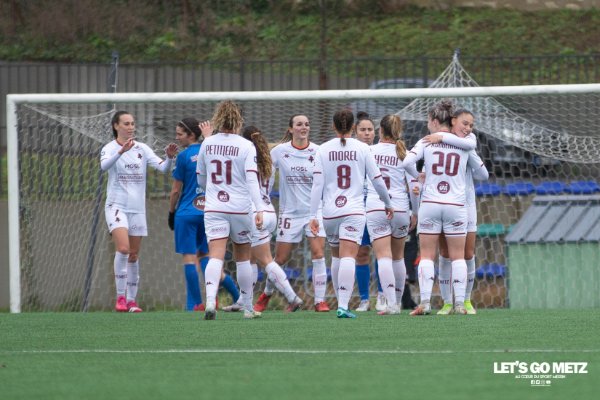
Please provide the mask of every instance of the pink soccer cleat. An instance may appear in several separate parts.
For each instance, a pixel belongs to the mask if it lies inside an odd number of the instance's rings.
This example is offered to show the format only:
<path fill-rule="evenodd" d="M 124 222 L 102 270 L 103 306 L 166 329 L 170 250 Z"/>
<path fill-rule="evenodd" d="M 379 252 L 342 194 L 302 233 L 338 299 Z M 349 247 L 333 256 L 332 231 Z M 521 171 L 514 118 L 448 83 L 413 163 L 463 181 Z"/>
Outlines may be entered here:
<path fill-rule="evenodd" d="M 127 302 L 127 311 L 131 313 L 139 313 L 143 311 L 137 304 L 134 300 Z"/>
<path fill-rule="evenodd" d="M 129 310 L 128 309 L 125 296 L 118 296 L 117 299 L 115 306 L 115 311 L 118 312 L 126 312 Z"/>

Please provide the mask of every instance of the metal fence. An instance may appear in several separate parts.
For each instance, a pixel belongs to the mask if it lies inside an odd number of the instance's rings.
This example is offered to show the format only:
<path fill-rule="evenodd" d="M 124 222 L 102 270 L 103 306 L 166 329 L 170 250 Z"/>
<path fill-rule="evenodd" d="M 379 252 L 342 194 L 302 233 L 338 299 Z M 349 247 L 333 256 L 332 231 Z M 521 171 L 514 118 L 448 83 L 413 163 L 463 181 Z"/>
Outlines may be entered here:
<path fill-rule="evenodd" d="M 291 90 L 354 89 L 367 88 L 372 82 L 393 78 L 417 78 L 423 82 L 427 82 L 437 77 L 450 62 L 452 58 L 430 57 L 407 58 L 406 57 L 361 59 L 264 61 L 242 60 L 225 62 L 119 64 L 117 92 L 183 92 L 216 91 Z M 600 53 L 591 55 L 460 57 L 461 62 L 470 75 L 481 85 L 490 86 L 540 84 L 591 83 L 600 81 Z M 105 92 L 111 67 L 110 63 L 99 64 L 19 63 L 0 62 L 0 110 L 6 110 L 6 95 L 12 93 L 72 93 Z M 6 114 L 0 111 L 0 196 L 6 196 L 5 156 L 6 140 Z"/>

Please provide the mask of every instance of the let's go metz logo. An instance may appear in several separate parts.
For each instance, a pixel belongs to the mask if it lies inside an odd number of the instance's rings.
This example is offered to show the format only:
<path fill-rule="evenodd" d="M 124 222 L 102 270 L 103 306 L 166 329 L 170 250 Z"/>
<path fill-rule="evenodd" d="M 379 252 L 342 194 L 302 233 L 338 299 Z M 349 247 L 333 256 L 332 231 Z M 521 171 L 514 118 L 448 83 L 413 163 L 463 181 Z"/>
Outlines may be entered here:
<path fill-rule="evenodd" d="M 511 361 L 509 362 L 494 362 L 493 371 L 494 374 L 514 374 L 515 379 L 520 379 L 529 380 L 531 386 L 551 386 L 553 379 L 565 379 L 567 375 L 580 374 L 588 374 L 587 368 L 588 362 L 533 362 Z"/>

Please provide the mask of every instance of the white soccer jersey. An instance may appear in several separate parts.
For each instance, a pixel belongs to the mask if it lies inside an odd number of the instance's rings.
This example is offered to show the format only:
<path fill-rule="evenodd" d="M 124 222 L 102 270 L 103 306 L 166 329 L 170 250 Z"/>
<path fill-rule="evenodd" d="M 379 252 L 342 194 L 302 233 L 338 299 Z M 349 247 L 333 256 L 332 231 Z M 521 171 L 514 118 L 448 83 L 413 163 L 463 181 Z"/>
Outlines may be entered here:
<path fill-rule="evenodd" d="M 163 172 L 170 166 L 170 162 L 163 160 L 154 153 L 150 147 L 145 144 L 136 141 L 133 147 L 129 150 L 123 153 L 108 169 L 108 177 L 106 205 L 112 205 L 118 207 L 122 212 L 131 213 L 145 213 L 145 201 L 147 170 L 148 165 Z M 115 139 L 104 146 L 101 152 L 101 164 L 105 161 L 115 157 L 122 147 Z"/>
<path fill-rule="evenodd" d="M 471 154 L 471 152 L 452 145 L 443 143 L 429 144 L 421 140 L 412 148 L 404 161 L 404 166 L 407 167 L 423 157 L 424 161 L 425 182 L 422 190 L 421 201 L 443 204 L 462 206 L 466 205 L 466 173 L 467 165 L 471 168 L 480 168 L 481 166 Z"/>
<path fill-rule="evenodd" d="M 252 201 L 253 197 L 246 176 L 247 170 L 257 174 L 256 151 L 254 146 L 251 142 L 236 134 L 218 133 L 205 139 L 200 149 L 197 165 L 197 173 L 206 177 L 206 196 L 205 212 L 218 212 L 236 214 L 244 214 L 252 211 Z"/>
<path fill-rule="evenodd" d="M 406 176 L 401 160 L 397 157 L 395 144 L 382 142 L 372 146 L 370 148 L 388 190 L 390 196 L 390 200 L 395 211 L 405 211 L 409 209 L 409 199 L 407 191 L 407 183 Z M 367 211 L 374 210 L 384 210 L 385 207 L 371 181 L 367 182 L 368 190 L 366 207 Z"/>
<path fill-rule="evenodd" d="M 259 178 L 260 194 L 262 200 L 264 212 L 275 213 L 274 207 L 271 201 L 270 194 L 272 190 L 273 181 L 270 177 L 265 179 Z"/>
<path fill-rule="evenodd" d="M 319 146 L 311 142 L 306 148 L 302 149 L 294 147 L 291 141 L 277 145 L 270 151 L 274 169 L 279 172 L 279 193 L 280 197 L 279 206 L 279 214 L 294 215 L 294 217 L 308 217 L 310 212 L 310 196 L 313 180 L 313 174 L 315 162 L 315 157 Z"/>
<path fill-rule="evenodd" d="M 370 151 L 369 146 L 353 138 L 347 138 L 343 147 L 339 138 L 335 138 L 321 145 L 317 152 L 314 174 L 323 174 L 324 187 L 322 196 L 323 204 L 323 218 L 328 219 L 351 215 L 364 215 L 365 211 L 363 187 L 366 175 L 370 180 L 381 179 L 382 192 L 386 192 L 380 172 Z"/>

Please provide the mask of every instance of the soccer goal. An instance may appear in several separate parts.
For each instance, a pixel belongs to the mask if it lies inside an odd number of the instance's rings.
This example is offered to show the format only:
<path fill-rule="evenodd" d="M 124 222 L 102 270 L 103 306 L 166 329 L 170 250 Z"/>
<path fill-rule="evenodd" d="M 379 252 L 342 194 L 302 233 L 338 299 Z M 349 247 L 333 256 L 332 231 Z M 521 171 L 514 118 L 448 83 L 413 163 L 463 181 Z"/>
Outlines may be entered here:
<path fill-rule="evenodd" d="M 512 265 L 505 238 L 511 228 L 520 221 L 540 186 L 556 184 L 558 194 L 574 182 L 597 182 L 600 175 L 600 112 L 600 84 L 508 87 L 444 87 L 458 82 L 439 78 L 433 88 L 424 89 L 349 90 L 278 92 L 71 94 L 16 94 L 7 96 L 7 125 L 8 139 L 10 283 L 11 312 L 48 311 L 111 310 L 114 301 L 113 248 L 103 216 L 106 177 L 99 170 L 100 148 L 111 139 L 110 118 L 116 110 L 126 110 L 135 116 L 137 127 L 136 137 L 162 156 L 165 145 L 174 140 L 174 125 L 184 117 L 193 116 L 200 120 L 209 119 L 216 104 L 225 98 L 241 103 L 246 123 L 258 126 L 274 144 L 284 135 L 290 116 L 300 113 L 307 115 L 311 123 L 311 140 L 320 144 L 332 136 L 332 114 L 340 108 L 351 107 L 355 111 L 368 111 L 376 122 L 386 113 L 398 113 L 404 121 L 405 139 L 410 147 L 426 132 L 427 108 L 444 97 L 473 112 L 479 143 L 479 151 L 491 172 L 491 180 L 479 189 L 479 234 L 476 253 L 478 269 L 473 299 L 477 307 L 507 307 L 512 296 L 509 283 Z M 173 234 L 167 227 L 168 197 L 171 185 L 170 174 L 149 173 L 147 194 L 148 237 L 144 239 L 140 256 L 142 283 L 139 300 L 147 309 L 182 309 L 185 291 L 180 257 L 174 253 Z M 311 289 L 307 274 L 311 259 L 301 248 L 290 268 L 299 271 L 296 284 L 306 288 L 305 296 L 310 297 Z M 582 279 L 577 271 L 580 265 L 565 265 L 562 287 L 567 291 L 576 291 Z M 522 252 L 517 255 L 532 265 L 542 265 L 549 260 Z M 576 250 L 588 242 L 584 235 L 573 244 Z M 527 243 L 513 243 L 514 248 L 524 248 Z"/>

